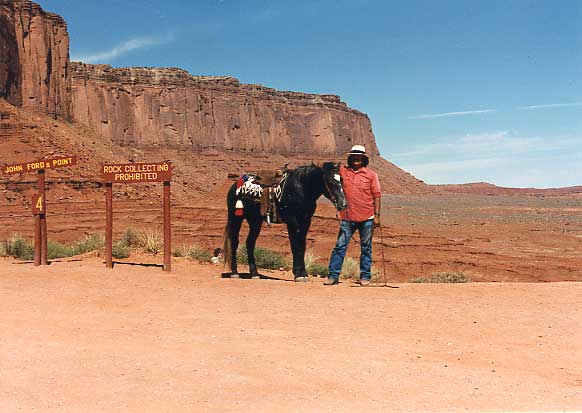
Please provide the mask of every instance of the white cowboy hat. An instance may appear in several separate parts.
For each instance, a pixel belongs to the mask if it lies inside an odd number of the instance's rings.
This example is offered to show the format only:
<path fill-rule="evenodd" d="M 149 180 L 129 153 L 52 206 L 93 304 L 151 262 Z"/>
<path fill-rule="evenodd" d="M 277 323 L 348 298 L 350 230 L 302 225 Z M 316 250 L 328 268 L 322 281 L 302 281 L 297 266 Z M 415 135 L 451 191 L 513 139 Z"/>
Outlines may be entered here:
<path fill-rule="evenodd" d="M 348 156 L 353 155 L 361 155 L 366 157 L 367 159 L 368 157 L 365 147 L 364 145 L 353 145 L 348 155 Z"/>

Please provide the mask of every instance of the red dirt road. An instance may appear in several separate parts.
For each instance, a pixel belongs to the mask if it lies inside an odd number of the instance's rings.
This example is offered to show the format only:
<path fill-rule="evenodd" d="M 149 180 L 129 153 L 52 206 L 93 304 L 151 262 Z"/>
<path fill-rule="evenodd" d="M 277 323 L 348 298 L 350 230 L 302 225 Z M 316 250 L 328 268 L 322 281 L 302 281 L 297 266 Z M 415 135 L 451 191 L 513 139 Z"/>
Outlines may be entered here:
<path fill-rule="evenodd" d="M 399 288 L 362 288 L 343 283 L 336 287 L 323 287 L 319 278 L 297 286 L 287 272 L 264 272 L 263 280 L 221 280 L 219 267 L 175 259 L 171 275 L 158 268 L 122 265 L 108 271 L 97 257 L 81 261 L 57 262 L 46 268 L 0 259 L 0 411 L 87 412 L 134 411 L 146 412 L 222 411 L 582 411 L 582 283 L 479 283 L 448 285 L 394 283 Z"/>

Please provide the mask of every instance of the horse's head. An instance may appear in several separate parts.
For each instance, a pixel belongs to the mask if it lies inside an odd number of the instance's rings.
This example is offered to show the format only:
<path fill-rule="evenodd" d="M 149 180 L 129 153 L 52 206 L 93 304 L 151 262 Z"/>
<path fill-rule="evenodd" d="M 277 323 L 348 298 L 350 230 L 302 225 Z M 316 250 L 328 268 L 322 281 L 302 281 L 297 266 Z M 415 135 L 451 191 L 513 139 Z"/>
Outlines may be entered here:
<path fill-rule="evenodd" d="M 324 195 L 327 198 L 332 201 L 337 210 L 341 211 L 347 208 L 348 206 L 343 189 L 339 172 L 340 163 L 326 162 L 321 165 L 321 169 L 323 173 Z"/>

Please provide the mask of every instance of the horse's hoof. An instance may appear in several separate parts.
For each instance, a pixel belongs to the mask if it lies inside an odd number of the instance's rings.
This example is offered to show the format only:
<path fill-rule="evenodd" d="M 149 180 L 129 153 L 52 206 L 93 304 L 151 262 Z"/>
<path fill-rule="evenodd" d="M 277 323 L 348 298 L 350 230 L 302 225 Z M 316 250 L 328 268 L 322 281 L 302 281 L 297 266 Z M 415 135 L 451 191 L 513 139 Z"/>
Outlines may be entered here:
<path fill-rule="evenodd" d="M 301 277 L 295 277 L 294 281 L 297 282 L 306 282 L 308 281 L 308 277 L 303 277 L 299 276 Z"/>
<path fill-rule="evenodd" d="M 239 279 L 240 277 L 241 276 L 237 273 L 233 274 L 231 274 L 230 277 L 232 279 Z"/>
<path fill-rule="evenodd" d="M 256 274 L 258 275 L 252 275 L 252 276 L 251 278 L 256 280 L 261 278 L 260 275 Z"/>

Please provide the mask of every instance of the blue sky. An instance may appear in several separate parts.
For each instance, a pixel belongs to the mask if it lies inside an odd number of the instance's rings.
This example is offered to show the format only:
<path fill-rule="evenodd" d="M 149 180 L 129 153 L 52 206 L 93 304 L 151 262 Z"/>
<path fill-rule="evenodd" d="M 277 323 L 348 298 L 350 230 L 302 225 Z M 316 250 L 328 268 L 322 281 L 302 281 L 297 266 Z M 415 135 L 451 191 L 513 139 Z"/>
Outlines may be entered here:
<path fill-rule="evenodd" d="M 536 187 L 582 186 L 582 0 L 410 0 L 406 1 L 356 0 L 189 0 L 110 0 L 90 1 L 68 0 L 38 0 L 44 9 L 61 14 L 68 21 L 73 59 L 118 66 L 180 67 L 196 75 L 230 75 L 245 83 L 258 83 L 275 89 L 338 94 L 348 105 L 369 115 L 382 156 L 430 184 L 486 181 L 503 186 Z"/>

